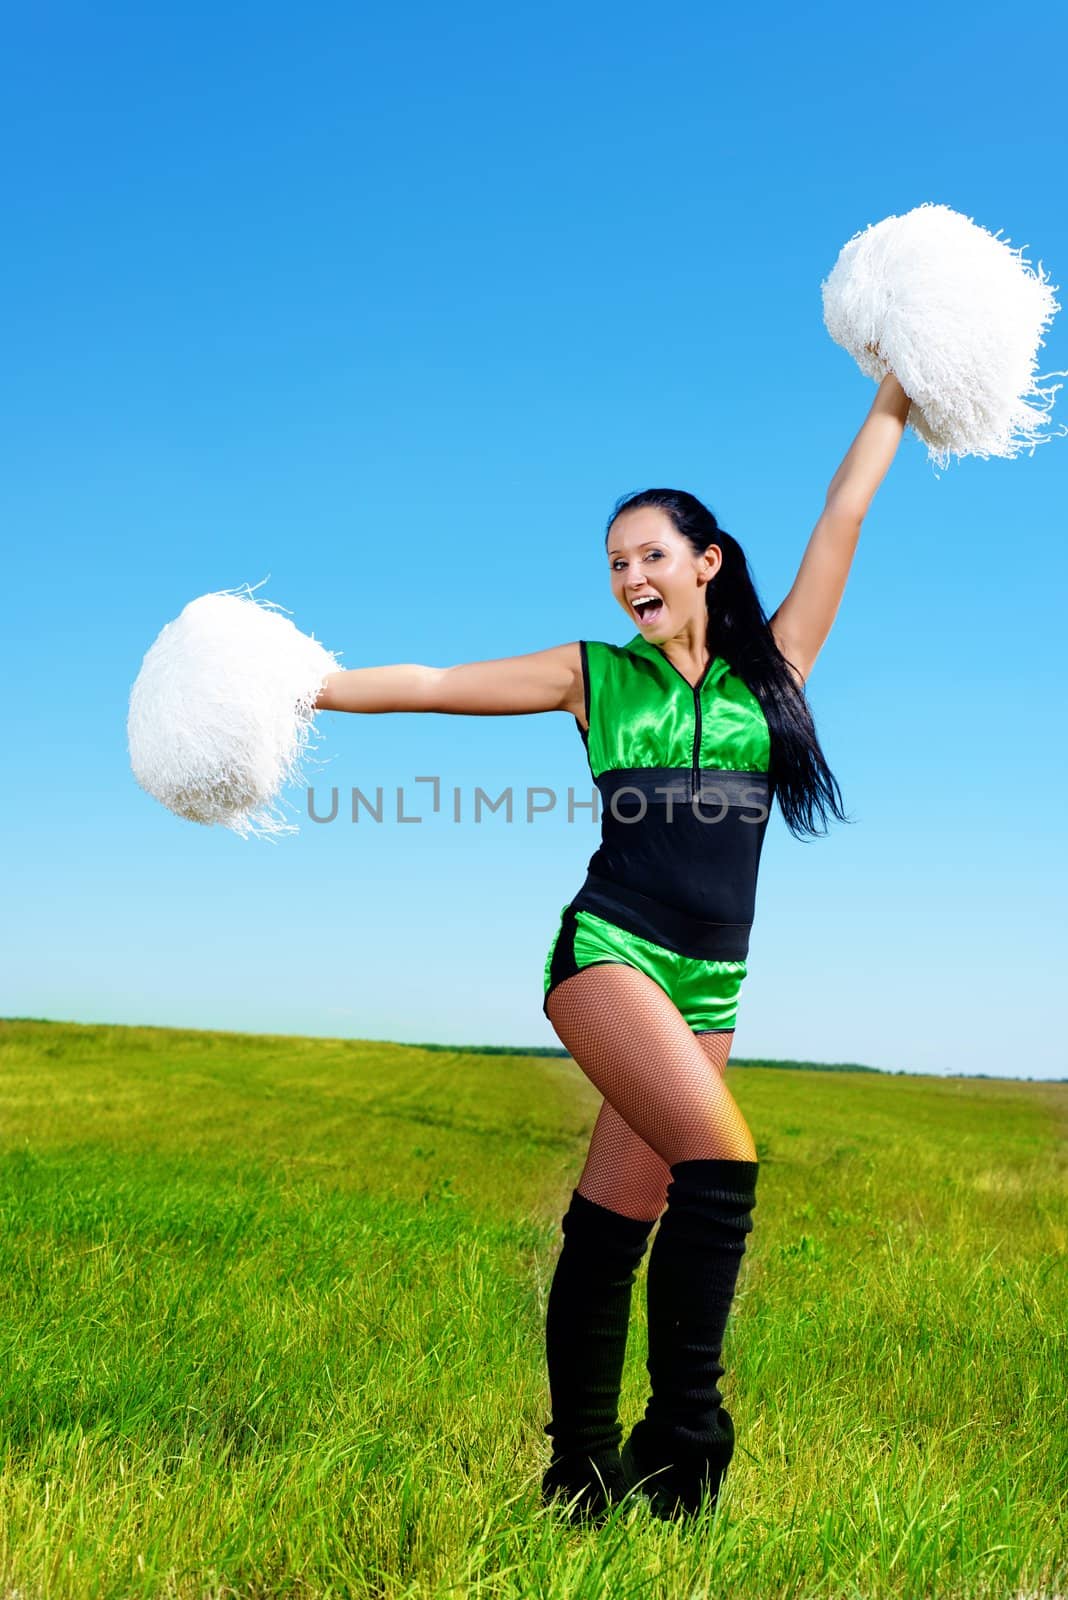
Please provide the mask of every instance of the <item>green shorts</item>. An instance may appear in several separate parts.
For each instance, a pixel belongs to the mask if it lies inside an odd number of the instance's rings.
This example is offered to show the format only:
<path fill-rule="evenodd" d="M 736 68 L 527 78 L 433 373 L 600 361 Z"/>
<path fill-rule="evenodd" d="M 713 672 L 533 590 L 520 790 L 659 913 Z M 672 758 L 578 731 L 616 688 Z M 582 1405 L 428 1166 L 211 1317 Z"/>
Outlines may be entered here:
<path fill-rule="evenodd" d="M 588 965 L 616 962 L 632 966 L 654 980 L 672 1000 L 693 1032 L 731 1031 L 735 1028 L 739 990 L 748 970 L 745 960 L 704 960 L 687 957 L 638 936 L 586 910 L 573 910 L 570 904 L 562 908 L 559 927 L 545 962 L 543 1012 L 556 986 Z"/>

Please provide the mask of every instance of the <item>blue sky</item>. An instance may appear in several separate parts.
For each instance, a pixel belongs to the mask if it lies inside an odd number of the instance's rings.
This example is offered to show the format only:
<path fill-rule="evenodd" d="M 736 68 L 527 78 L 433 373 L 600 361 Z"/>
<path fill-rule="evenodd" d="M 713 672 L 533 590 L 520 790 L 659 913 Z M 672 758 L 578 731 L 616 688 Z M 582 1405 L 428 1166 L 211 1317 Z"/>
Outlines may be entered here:
<path fill-rule="evenodd" d="M 351 665 L 495 659 L 582 637 L 624 642 L 635 632 L 610 595 L 602 532 L 615 499 L 651 484 L 689 488 L 743 544 L 769 614 L 788 590 L 831 479 L 876 392 L 823 327 L 819 285 L 857 229 L 931 199 L 959 209 L 1068 281 L 1064 118 L 1057 118 L 1068 17 L 1047 11 L 1040 32 L 1007 26 L 1003 6 L 945 5 L 930 28 L 884 8 L 637 6 L 613 5 L 101 8 L 55 4 L 5 21 L 3 454 L 6 903 L 0 1014 L 420 1041 L 557 1044 L 540 1008 L 547 945 L 597 843 L 593 822 L 560 817 L 311 826 L 273 846 L 178 820 L 137 789 L 128 766 L 124 721 L 131 682 L 158 630 L 197 594 L 252 582 Z M 909 432 L 867 518 L 839 617 L 808 684 L 818 731 L 855 823 L 800 845 L 774 813 L 766 842 L 734 1053 L 851 1062 L 916 1072 L 1064 1076 L 1065 764 L 1061 683 L 1068 437 L 1010 461 L 967 459 L 938 476 Z M 426 812 L 415 775 L 437 774 L 446 788 L 590 790 L 582 744 L 568 715 L 501 717 L 323 715 L 316 783 L 400 788 Z M 1041 372 L 1068 367 L 1068 312 L 1060 312 L 1039 354 Z M 1068 387 L 1052 418 L 1068 422 Z"/>

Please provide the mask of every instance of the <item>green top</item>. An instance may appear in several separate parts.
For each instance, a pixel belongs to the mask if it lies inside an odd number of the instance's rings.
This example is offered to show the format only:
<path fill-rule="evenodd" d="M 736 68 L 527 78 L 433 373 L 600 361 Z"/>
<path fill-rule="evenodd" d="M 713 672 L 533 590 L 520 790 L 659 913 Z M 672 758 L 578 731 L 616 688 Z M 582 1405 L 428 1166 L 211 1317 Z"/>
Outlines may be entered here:
<path fill-rule="evenodd" d="M 759 700 L 721 657 L 713 658 L 695 689 L 660 648 L 638 634 L 622 647 L 598 641 L 581 641 L 589 731 L 583 735 L 593 778 L 607 771 L 647 768 L 668 769 L 694 768 L 766 773 L 769 769 L 770 733 Z"/>

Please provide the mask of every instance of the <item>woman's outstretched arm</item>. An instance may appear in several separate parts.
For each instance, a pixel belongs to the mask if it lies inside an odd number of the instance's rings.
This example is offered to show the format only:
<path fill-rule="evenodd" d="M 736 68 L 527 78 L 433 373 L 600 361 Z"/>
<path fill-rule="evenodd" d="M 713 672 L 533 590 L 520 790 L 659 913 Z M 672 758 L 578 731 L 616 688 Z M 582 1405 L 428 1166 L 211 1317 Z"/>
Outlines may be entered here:
<path fill-rule="evenodd" d="M 565 709 L 578 717 L 585 707 L 580 645 L 577 641 L 521 656 L 461 664 L 446 668 L 414 664 L 372 666 L 334 672 L 326 677 L 314 709 L 369 713 L 415 711 L 479 715 L 504 715 Z"/>
<path fill-rule="evenodd" d="M 769 622 L 778 647 L 803 678 L 807 678 L 836 618 L 856 548 L 863 520 L 901 442 L 911 402 L 895 376 L 889 373 L 880 385 L 870 411 L 829 486 L 824 510 L 812 533 L 793 586 Z"/>

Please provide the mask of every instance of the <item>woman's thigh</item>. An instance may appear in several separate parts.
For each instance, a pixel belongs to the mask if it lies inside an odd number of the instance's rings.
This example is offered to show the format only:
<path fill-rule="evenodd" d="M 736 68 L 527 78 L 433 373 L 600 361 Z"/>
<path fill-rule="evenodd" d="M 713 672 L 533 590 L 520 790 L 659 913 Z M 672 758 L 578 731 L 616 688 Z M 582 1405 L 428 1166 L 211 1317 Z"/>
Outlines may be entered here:
<path fill-rule="evenodd" d="M 546 1014 L 568 1052 L 626 1125 L 668 1166 L 682 1160 L 718 1157 L 755 1160 L 755 1147 L 746 1122 L 718 1071 L 710 1070 L 710 1059 L 723 1058 L 725 1034 L 695 1035 L 669 996 L 646 974 L 622 963 L 606 963 L 585 967 L 556 986 L 547 999 Z"/>
<path fill-rule="evenodd" d="M 658 1219 L 667 1204 L 667 1187 L 671 1179 L 670 1167 L 630 1126 L 608 1100 L 603 1100 L 594 1127 L 586 1160 L 577 1188 L 584 1197 L 623 1215 L 648 1220 Z M 705 1054 L 711 1069 L 722 1075 L 725 1070 L 734 1033 L 730 1030 L 694 1035 Z"/>

